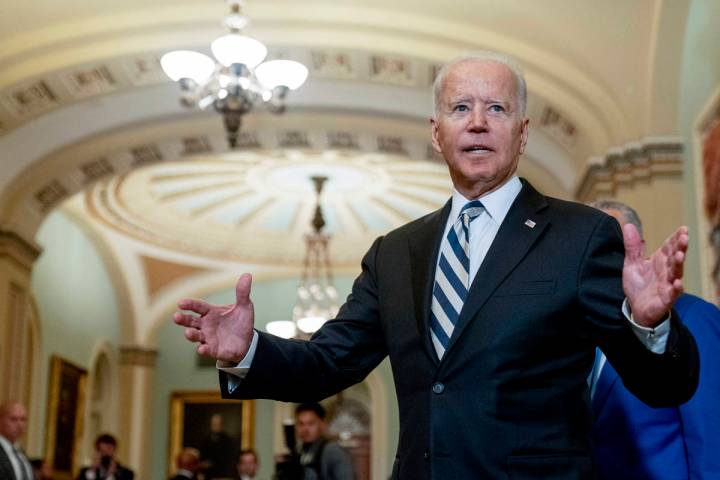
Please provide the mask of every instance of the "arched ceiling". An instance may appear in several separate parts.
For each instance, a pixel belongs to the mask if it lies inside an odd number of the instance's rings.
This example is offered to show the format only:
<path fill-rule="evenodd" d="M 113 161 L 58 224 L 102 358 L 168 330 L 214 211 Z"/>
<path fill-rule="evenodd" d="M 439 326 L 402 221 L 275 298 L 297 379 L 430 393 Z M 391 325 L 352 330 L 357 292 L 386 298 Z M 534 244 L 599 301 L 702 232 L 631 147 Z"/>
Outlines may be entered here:
<path fill-rule="evenodd" d="M 679 52 L 657 38 L 676 38 L 683 31 L 687 6 L 661 0 L 593 2 L 508 0 L 503 2 L 339 0 L 308 2 L 281 0 L 248 0 L 245 11 L 253 21 L 247 32 L 268 44 L 272 55 L 294 58 L 310 66 L 310 77 L 306 85 L 291 95 L 288 114 L 278 118 L 258 111 L 246 117 L 243 129 L 244 155 L 226 151 L 220 119 L 214 114 L 184 110 L 177 104 L 178 88 L 164 76 L 157 63 L 160 54 L 176 48 L 190 48 L 208 52 L 209 41 L 224 32 L 220 22 L 228 8 L 221 0 L 55 2 L 10 0 L 3 2 L 0 29 L 0 145 L 3 167 L 0 177 L 0 224 L 31 238 L 45 215 L 72 195 L 87 190 L 88 200 L 105 191 L 121 196 L 126 189 L 143 187 L 145 196 L 132 196 L 143 208 L 124 203 L 123 212 L 112 210 L 123 232 L 156 202 L 157 212 L 163 212 L 162 195 L 152 196 L 155 181 L 196 165 L 236 167 L 243 162 L 274 164 L 280 173 L 297 161 L 307 167 L 329 159 L 345 171 L 337 177 L 356 175 L 369 161 L 381 176 L 394 179 L 392 169 L 396 163 L 445 175 L 428 147 L 432 77 L 442 63 L 464 51 L 483 48 L 501 50 L 516 56 L 525 66 L 529 89 L 530 142 L 520 172 L 551 195 L 571 197 L 590 157 L 653 132 L 653 113 L 672 111 L 671 107 L 658 107 L 658 99 L 675 104 L 675 86 L 662 75 L 679 64 Z M 379 208 L 366 224 L 376 222 L 376 233 L 443 202 L 433 189 L 415 194 L 414 208 Z M 258 178 L 243 173 L 236 176 L 239 190 L 251 188 L 244 182 Z M 303 212 L 308 201 L 298 198 L 294 210 Z M 289 238 L 300 242 L 300 227 Z M 104 212 L 89 202 L 89 212 Z M 362 229 L 362 220 L 347 231 Z M 383 215 L 394 219 L 382 224 Z"/>

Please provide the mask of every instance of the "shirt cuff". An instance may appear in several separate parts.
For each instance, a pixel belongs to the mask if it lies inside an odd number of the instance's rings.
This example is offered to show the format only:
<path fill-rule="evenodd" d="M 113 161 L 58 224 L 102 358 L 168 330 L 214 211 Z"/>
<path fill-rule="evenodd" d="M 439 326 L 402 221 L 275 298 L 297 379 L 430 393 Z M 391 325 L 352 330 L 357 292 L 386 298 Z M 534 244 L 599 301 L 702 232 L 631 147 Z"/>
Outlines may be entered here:
<path fill-rule="evenodd" d="M 623 313 L 631 325 L 633 332 L 645 347 L 654 353 L 661 354 L 665 353 L 667 341 L 670 331 L 671 326 L 669 314 L 660 324 L 653 328 L 641 326 L 634 321 L 632 317 L 627 299 L 624 299 L 622 307 Z"/>
<path fill-rule="evenodd" d="M 237 378 L 237 381 L 242 380 L 246 375 L 251 366 L 256 350 L 259 336 L 257 331 L 253 330 L 253 338 L 247 353 L 243 359 L 238 364 L 234 365 L 230 362 L 218 360 L 216 363 L 216 368 L 221 371 L 225 372 Z M 231 378 L 230 380 L 235 380 Z"/>

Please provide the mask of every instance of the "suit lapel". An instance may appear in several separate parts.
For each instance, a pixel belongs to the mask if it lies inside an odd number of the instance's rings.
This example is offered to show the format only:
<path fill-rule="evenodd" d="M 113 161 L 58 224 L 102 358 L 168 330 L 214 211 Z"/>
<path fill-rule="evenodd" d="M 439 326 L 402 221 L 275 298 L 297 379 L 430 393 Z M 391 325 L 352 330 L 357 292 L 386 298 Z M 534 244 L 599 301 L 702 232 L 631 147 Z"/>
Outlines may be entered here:
<path fill-rule="evenodd" d="M 424 348 L 435 364 L 439 362 L 438 358 L 430 339 L 429 328 L 429 318 L 432 287 L 434 282 L 435 266 L 444 229 L 453 202 L 449 200 L 442 209 L 428 216 L 413 233 L 409 238 L 411 277 L 415 315 L 418 331 Z"/>
<path fill-rule="evenodd" d="M 547 220 L 537 213 L 548 205 L 545 198 L 534 189 L 530 184 L 523 180 L 523 187 L 514 202 L 502 224 L 474 279 L 445 354 L 443 360 L 450 357 L 454 346 L 465 329 L 478 311 L 486 302 L 495 290 L 525 256 L 547 226 Z M 529 220 L 533 222 L 531 227 L 525 223 Z"/>
<path fill-rule="evenodd" d="M 5 450 L 1 444 L 0 447 L 0 478 L 4 478 L 13 479 L 15 478 L 15 473 L 10 460 Z M 7 477 L 3 476 L 3 472 Z"/>

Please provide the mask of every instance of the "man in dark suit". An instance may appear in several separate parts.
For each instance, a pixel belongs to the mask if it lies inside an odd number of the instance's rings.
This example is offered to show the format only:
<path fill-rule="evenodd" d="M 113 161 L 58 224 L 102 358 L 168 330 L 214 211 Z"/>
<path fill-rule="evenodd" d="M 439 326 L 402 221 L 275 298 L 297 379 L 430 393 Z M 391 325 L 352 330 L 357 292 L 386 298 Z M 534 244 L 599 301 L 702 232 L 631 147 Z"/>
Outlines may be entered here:
<path fill-rule="evenodd" d="M 92 465 L 81 470 L 76 480 L 133 480 L 134 476 L 134 472 L 120 464 L 116 457 L 117 441 L 114 436 L 106 433 L 97 437 L 95 441 L 95 457 Z"/>
<path fill-rule="evenodd" d="M 627 226 L 624 256 L 622 235 L 616 220 L 589 207 L 545 197 L 516 175 L 517 163 L 527 141 L 528 120 L 525 116 L 525 83 L 518 67 L 498 54 L 489 53 L 454 61 L 441 70 L 435 84 L 436 115 L 431 121 L 433 146 L 446 160 L 455 189 L 451 200 L 441 209 L 377 239 L 362 261 L 362 271 L 337 318 L 325 324 L 309 342 L 287 341 L 253 330 L 253 308 L 249 297 L 251 278 L 247 273 L 237 281 L 237 305 L 217 306 L 198 300 L 184 299 L 178 306 L 199 315 L 177 312 L 174 317 L 189 340 L 199 343 L 198 352 L 219 359 L 222 395 L 237 398 L 271 398 L 286 401 L 306 401 L 323 398 L 362 380 L 386 355 L 390 357 L 399 404 L 400 438 L 392 475 L 393 479 L 569 479 L 592 478 L 589 399 L 586 380 L 593 363 L 596 345 L 601 346 L 636 396 L 657 407 L 685 402 L 697 386 L 698 360 L 693 338 L 669 311 L 682 290 L 682 266 L 688 240 L 686 228 L 679 228 L 650 259 L 642 258 L 638 232 Z M 660 325 L 667 333 L 655 334 Z"/>
<path fill-rule="evenodd" d="M 626 388 L 613 367 L 600 351 L 593 372 L 591 390 L 592 407 L 594 415 L 593 436 L 598 475 L 599 480 L 696 480 L 720 478 L 720 418 L 716 397 L 720 391 L 720 371 L 713 367 L 720 359 L 720 309 L 696 296 L 683 293 L 674 306 L 679 318 L 695 337 L 703 366 L 697 391 L 689 401 L 679 406 L 670 408 L 652 408 L 641 401 Z M 615 217 L 621 225 L 632 223 L 642 235 L 642 223 L 636 212 L 630 206 L 614 201 L 600 201 L 591 205 Z"/>
<path fill-rule="evenodd" d="M 25 432 L 27 424 L 27 413 L 24 407 L 18 403 L 13 402 L 0 405 L 0 479 L 9 480 L 33 480 L 33 471 L 28 459 L 17 443 Z"/>
<path fill-rule="evenodd" d="M 175 473 L 171 478 L 171 480 L 197 480 L 197 473 L 200 469 L 200 464 L 201 456 L 199 450 L 188 447 L 182 449 L 182 451 L 177 455 L 176 462 L 177 469 Z"/>

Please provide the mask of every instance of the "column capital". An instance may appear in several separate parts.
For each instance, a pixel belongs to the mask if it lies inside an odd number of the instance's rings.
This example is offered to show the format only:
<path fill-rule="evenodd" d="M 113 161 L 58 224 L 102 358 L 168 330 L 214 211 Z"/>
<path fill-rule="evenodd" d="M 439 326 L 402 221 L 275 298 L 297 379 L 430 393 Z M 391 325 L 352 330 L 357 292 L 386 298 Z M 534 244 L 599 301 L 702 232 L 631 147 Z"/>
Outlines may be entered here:
<path fill-rule="evenodd" d="M 589 202 L 603 198 L 614 197 L 620 187 L 631 187 L 637 183 L 650 183 L 654 178 L 667 177 L 682 177 L 683 163 L 684 143 L 682 138 L 672 137 L 657 138 L 648 138 L 635 142 L 631 142 L 619 147 L 609 149 L 605 155 L 589 159 L 589 165 L 576 191 L 576 197 L 578 201 Z"/>
<path fill-rule="evenodd" d="M 5 230 L 0 227 L 0 259 L 7 257 L 16 262 L 26 269 L 30 270 L 36 260 L 42 252 L 41 248 L 34 243 L 26 240 L 18 234 L 10 230 Z"/>
<path fill-rule="evenodd" d="M 131 345 L 119 347 L 119 363 L 123 366 L 131 366 L 154 367 L 156 362 L 158 350 L 141 346 Z"/>

